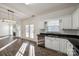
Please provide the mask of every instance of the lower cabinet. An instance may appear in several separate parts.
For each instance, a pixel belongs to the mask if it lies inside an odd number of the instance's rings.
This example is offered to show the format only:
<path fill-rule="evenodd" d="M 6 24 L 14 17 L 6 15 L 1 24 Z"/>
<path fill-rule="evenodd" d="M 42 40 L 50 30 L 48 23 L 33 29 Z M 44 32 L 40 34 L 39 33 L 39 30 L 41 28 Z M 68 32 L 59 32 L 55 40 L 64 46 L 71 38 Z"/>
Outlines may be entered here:
<path fill-rule="evenodd" d="M 58 51 L 65 53 L 67 53 L 67 48 L 66 39 L 64 39 L 60 38 L 60 45 L 59 43 L 60 47 L 60 50 Z"/>
<path fill-rule="evenodd" d="M 50 48 L 51 50 L 51 38 L 49 37 L 45 37 L 45 46 L 46 48 Z M 52 37 L 52 39 L 53 39 L 53 38 Z"/>
<path fill-rule="evenodd" d="M 72 56 L 73 56 L 73 46 L 71 42 L 67 41 L 67 55 Z"/>
<path fill-rule="evenodd" d="M 59 39 L 57 38 L 53 38 L 55 39 L 50 42 L 52 42 L 51 45 L 52 49 L 58 51 L 59 51 Z"/>
<path fill-rule="evenodd" d="M 59 40 L 57 38 L 45 37 L 45 47 L 48 48 L 59 51 Z"/>
<path fill-rule="evenodd" d="M 45 47 L 50 49 L 62 52 L 70 56 L 73 56 L 73 46 L 69 40 L 61 38 L 51 37 L 45 37 Z"/>

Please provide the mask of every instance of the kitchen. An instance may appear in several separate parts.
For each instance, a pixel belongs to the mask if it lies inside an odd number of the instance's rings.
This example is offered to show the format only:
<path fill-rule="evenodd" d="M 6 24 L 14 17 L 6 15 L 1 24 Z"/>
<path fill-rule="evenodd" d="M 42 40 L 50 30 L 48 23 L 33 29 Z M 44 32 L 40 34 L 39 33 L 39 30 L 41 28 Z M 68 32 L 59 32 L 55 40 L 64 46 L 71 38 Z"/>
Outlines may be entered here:
<path fill-rule="evenodd" d="M 0 3 L 0 8 L 1 6 L 0 10 L 1 14 L 0 15 L 1 20 L 0 21 L 0 28 L 1 26 L 0 33 L 0 46 L 1 44 L 0 49 L 0 55 L 3 56 L 3 55 L 8 56 L 8 55 L 11 56 L 31 56 L 29 55 L 34 56 L 79 56 L 79 39 L 78 41 L 79 37 L 79 3 L 44 3 L 46 4 L 42 3 L 27 4 L 23 3 Z M 12 35 L 12 38 L 5 38 L 5 40 L 4 40 L 1 38 L 6 36 L 11 37 Z M 20 49 L 24 48 L 23 49 L 23 50 Z"/>
<path fill-rule="evenodd" d="M 39 36 L 38 41 L 38 45 L 40 46 L 44 46 L 44 47 L 58 51 L 60 51 L 70 56 L 74 56 L 79 54 L 79 49 L 78 51 L 79 45 L 78 47 L 79 41 L 78 42 L 79 36 L 78 38 L 79 33 L 78 35 L 79 29 L 78 31 L 79 26 L 79 22 L 78 18 L 79 20 L 78 12 L 79 14 L 79 9 L 77 9 L 79 8 L 75 9 L 75 11 L 69 15 L 63 16 L 57 17 L 59 18 L 54 18 L 53 20 L 47 21 L 44 22 L 44 29 L 39 30 L 41 31 L 39 35 L 38 33 L 38 38 Z"/>

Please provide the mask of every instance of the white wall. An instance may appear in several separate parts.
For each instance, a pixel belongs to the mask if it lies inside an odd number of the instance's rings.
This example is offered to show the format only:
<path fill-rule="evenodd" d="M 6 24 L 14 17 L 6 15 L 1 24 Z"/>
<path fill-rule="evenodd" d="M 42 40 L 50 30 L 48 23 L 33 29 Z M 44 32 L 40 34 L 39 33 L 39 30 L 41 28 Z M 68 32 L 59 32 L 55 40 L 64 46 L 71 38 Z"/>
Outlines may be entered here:
<path fill-rule="evenodd" d="M 1 22 L 0 20 L 0 36 L 10 35 L 9 34 L 9 24 L 5 22 Z"/>
<path fill-rule="evenodd" d="M 4 21 L 3 23 L 1 19 L 0 21 L 0 36 L 13 35 L 13 24 L 15 24 L 15 21 L 4 20 Z"/>

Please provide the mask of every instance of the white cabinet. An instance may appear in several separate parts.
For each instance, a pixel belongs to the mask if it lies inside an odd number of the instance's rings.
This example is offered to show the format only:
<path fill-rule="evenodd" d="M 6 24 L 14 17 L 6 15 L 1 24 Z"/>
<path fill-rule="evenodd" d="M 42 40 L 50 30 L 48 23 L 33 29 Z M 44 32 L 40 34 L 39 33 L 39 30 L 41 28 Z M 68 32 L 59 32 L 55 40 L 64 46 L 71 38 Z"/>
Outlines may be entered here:
<path fill-rule="evenodd" d="M 59 38 L 54 38 L 56 39 L 52 40 L 52 49 L 58 51 L 59 51 Z"/>
<path fill-rule="evenodd" d="M 71 15 L 61 16 L 60 19 L 60 23 L 61 29 L 79 29 L 79 8 L 77 8 Z"/>
<path fill-rule="evenodd" d="M 62 39 L 61 37 L 60 44 L 60 50 L 58 51 L 60 51 L 67 54 L 69 56 L 73 56 L 73 47 L 72 43 L 68 40 L 66 39 Z"/>
<path fill-rule="evenodd" d="M 64 39 L 60 38 L 60 51 L 64 53 L 67 53 L 67 45 L 66 40 L 68 39 Z"/>
<path fill-rule="evenodd" d="M 48 48 L 58 51 L 59 51 L 59 42 L 58 38 L 46 37 L 45 38 L 45 47 Z"/>
<path fill-rule="evenodd" d="M 61 38 L 48 37 L 45 37 L 45 47 L 53 50 L 59 51 L 65 53 L 70 56 L 73 56 L 73 46 L 71 42 L 69 40 Z"/>
<path fill-rule="evenodd" d="M 67 15 L 67 16 L 60 17 L 60 23 L 61 29 L 71 29 L 72 27 L 72 17 L 71 19 L 72 16 L 71 15 Z"/>
<path fill-rule="evenodd" d="M 54 45 L 52 45 L 53 41 L 55 38 L 49 37 L 45 37 L 45 47 L 48 48 L 53 49 Z"/>
<path fill-rule="evenodd" d="M 47 48 L 51 48 L 50 37 L 45 37 L 45 47 Z"/>
<path fill-rule="evenodd" d="M 67 41 L 67 55 L 72 56 L 73 56 L 73 46 L 71 42 Z"/>
<path fill-rule="evenodd" d="M 75 10 L 72 15 L 73 25 L 73 29 L 78 29 L 79 27 L 79 8 Z"/>
<path fill-rule="evenodd" d="M 60 42 L 60 50 L 58 51 L 60 51 L 67 54 L 69 56 L 73 56 L 73 47 L 72 43 L 68 40 L 66 39 L 62 39 L 61 37 Z"/>

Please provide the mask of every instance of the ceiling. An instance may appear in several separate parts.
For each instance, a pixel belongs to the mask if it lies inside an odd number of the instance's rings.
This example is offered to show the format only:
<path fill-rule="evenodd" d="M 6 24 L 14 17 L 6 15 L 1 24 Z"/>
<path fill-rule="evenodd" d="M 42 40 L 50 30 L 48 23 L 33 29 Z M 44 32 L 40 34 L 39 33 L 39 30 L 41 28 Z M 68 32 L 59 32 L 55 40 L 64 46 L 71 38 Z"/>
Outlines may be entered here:
<path fill-rule="evenodd" d="M 74 6 L 79 5 L 76 3 L 35 3 L 27 5 L 24 3 L 1 3 L 0 5 L 1 9 L 0 7 L 0 11 L 4 11 L 2 10 L 4 9 L 6 10 L 7 9 L 14 11 L 17 19 L 22 19 L 29 18 L 35 16 L 43 15 L 53 12 L 64 9 Z M 68 12 L 73 12 L 69 10 Z M 6 14 L 5 12 L 4 15 L 6 15 Z M 3 9 L 2 9 L 1 8 L 3 8 Z M 6 16 L 6 17 L 7 17 L 8 16 Z"/>

